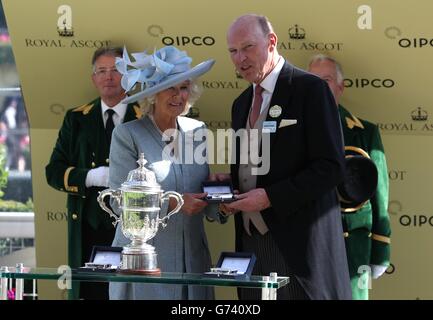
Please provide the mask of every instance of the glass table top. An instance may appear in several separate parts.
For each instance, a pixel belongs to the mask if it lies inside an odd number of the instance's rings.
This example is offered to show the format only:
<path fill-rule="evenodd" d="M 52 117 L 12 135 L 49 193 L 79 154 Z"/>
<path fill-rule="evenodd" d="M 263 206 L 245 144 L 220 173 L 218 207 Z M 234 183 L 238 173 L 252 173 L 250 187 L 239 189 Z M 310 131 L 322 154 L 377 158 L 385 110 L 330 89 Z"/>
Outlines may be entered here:
<path fill-rule="evenodd" d="M 244 278 L 228 278 L 222 276 L 187 273 L 183 273 L 163 272 L 157 275 L 149 275 L 114 272 L 88 271 L 77 270 L 65 268 L 26 268 L 18 269 L 14 267 L 8 267 L 6 272 L 3 267 L 0 271 L 0 278 L 21 279 L 37 279 L 56 280 L 63 275 L 63 279 L 70 272 L 72 282 L 74 281 L 120 282 L 153 283 L 176 284 L 184 284 L 237 287 L 268 288 L 279 289 L 289 283 L 289 277 L 281 277 L 279 276 L 274 279 L 268 276 L 252 276 Z"/>

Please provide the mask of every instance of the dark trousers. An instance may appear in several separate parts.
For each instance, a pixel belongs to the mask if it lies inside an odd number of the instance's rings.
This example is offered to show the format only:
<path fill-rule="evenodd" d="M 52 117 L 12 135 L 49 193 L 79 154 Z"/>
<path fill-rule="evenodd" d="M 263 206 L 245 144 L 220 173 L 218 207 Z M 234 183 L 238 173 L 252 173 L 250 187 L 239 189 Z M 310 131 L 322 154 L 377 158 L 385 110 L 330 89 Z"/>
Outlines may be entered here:
<path fill-rule="evenodd" d="M 243 229 L 242 239 L 243 251 L 248 252 L 253 252 L 256 256 L 257 260 L 253 270 L 253 275 L 269 276 L 270 272 L 276 272 L 278 276 L 288 276 L 290 279 L 287 285 L 277 290 L 277 300 L 309 300 L 308 296 L 293 274 L 288 267 L 269 230 L 265 235 L 261 235 L 258 230 L 254 227 L 253 223 L 250 223 L 251 236 L 249 235 Z M 261 289 L 238 288 L 239 300 L 261 300 Z"/>
<path fill-rule="evenodd" d="M 97 230 L 93 229 L 86 221 L 82 221 L 82 266 L 85 262 L 89 262 L 91 255 L 93 246 L 97 245 L 100 246 L 111 246 L 115 233 L 115 228 L 107 230 L 102 228 Z M 91 300 L 109 300 L 108 291 L 108 282 L 91 282 L 81 281 L 80 286 L 80 299 Z"/>

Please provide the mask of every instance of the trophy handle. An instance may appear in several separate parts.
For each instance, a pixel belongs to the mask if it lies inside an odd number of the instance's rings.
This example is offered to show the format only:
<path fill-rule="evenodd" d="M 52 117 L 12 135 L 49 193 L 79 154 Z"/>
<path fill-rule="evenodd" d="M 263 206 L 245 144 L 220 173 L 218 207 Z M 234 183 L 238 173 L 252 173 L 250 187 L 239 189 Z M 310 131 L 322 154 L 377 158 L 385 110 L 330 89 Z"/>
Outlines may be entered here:
<path fill-rule="evenodd" d="M 119 206 L 120 206 L 120 199 L 121 195 L 120 191 L 111 189 L 106 189 L 98 193 L 99 194 L 97 200 L 101 208 L 108 213 L 111 217 L 115 219 L 112 223 L 115 228 L 117 224 L 120 220 L 120 219 L 112 210 L 107 207 L 103 199 L 107 196 L 111 196 L 113 198 L 117 201 Z"/>
<path fill-rule="evenodd" d="M 164 228 L 166 227 L 168 219 L 174 214 L 178 212 L 180 210 L 184 203 L 184 201 L 182 197 L 179 193 L 173 191 L 169 191 L 167 192 L 166 192 L 162 195 L 161 200 L 165 199 L 166 198 L 175 198 L 177 201 L 177 206 L 165 216 L 161 219 L 159 219 L 159 223 L 161 223 Z"/>

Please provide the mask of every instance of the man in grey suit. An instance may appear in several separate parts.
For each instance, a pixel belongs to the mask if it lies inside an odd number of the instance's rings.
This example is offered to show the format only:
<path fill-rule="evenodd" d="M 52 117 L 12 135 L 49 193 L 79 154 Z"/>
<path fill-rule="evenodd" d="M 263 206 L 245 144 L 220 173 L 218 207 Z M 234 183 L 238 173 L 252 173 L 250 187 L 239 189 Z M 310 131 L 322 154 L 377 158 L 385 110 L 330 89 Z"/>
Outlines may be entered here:
<path fill-rule="evenodd" d="M 244 128 L 249 132 L 266 128 L 270 139 L 263 139 L 263 144 L 269 143 L 269 157 L 263 152 L 262 166 L 269 165 L 268 173 L 256 176 L 252 174 L 253 163 L 240 164 L 240 146 L 248 141 L 236 145 L 237 162 L 231 165 L 231 176 L 235 188 L 239 189 L 238 200 L 225 206 L 225 210 L 231 213 L 242 211 L 235 218 L 237 251 L 253 251 L 258 259 L 253 273 L 264 275 L 274 272 L 291 278 L 290 284 L 278 292 L 278 299 L 351 299 L 350 285 L 341 221 L 340 209 L 335 187 L 343 179 L 344 163 L 344 152 L 338 115 L 333 105 L 333 98 L 326 82 L 289 64 L 277 53 L 277 37 L 267 17 L 250 14 L 237 18 L 228 29 L 227 38 L 229 53 L 238 73 L 251 84 L 234 102 L 232 109 L 232 128 L 236 131 Z M 259 293 L 254 290 L 240 290 L 240 299 L 259 299 Z"/>

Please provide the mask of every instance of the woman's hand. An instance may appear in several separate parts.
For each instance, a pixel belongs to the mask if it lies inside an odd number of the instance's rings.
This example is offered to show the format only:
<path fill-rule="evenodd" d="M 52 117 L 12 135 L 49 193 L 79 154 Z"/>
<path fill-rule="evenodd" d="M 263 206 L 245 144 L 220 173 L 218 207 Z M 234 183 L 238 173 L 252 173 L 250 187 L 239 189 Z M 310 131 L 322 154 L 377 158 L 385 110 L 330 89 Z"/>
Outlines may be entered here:
<path fill-rule="evenodd" d="M 194 215 L 200 212 L 207 206 L 207 202 L 203 200 L 202 199 L 206 197 L 207 193 L 184 193 L 183 196 L 184 204 L 181 209 L 184 213 L 190 216 Z"/>

